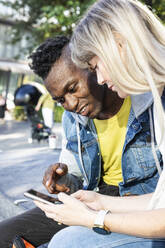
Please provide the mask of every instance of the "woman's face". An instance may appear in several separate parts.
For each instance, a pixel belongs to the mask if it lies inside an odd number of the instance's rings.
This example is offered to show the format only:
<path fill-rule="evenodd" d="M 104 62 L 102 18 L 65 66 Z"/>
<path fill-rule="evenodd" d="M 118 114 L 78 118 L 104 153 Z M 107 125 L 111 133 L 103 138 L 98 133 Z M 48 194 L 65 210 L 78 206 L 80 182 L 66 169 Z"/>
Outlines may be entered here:
<path fill-rule="evenodd" d="M 105 84 L 105 82 L 110 90 L 117 92 L 118 96 L 122 98 L 125 98 L 129 95 L 124 92 L 116 85 L 112 81 L 109 75 L 103 62 L 98 56 L 94 56 L 89 62 L 89 66 L 91 70 L 96 72 L 97 76 L 98 85 L 99 84 Z"/>

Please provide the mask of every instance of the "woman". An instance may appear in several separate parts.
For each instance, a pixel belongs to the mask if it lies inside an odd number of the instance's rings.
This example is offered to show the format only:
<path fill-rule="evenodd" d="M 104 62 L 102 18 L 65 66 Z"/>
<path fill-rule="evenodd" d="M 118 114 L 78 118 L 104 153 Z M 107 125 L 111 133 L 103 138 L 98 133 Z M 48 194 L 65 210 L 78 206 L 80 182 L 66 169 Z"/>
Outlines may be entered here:
<path fill-rule="evenodd" d="M 39 111 L 42 105 L 42 115 L 44 120 L 44 124 L 51 129 L 52 129 L 54 122 L 54 104 L 55 104 L 51 96 L 48 91 L 47 91 L 45 87 L 44 88 L 45 93 L 41 95 L 39 99 L 35 108 L 36 111 Z"/>
<path fill-rule="evenodd" d="M 152 141 L 155 133 L 158 145 L 162 153 L 163 159 L 165 162 L 165 118 L 160 96 L 165 97 L 165 28 L 146 6 L 137 1 L 129 0 L 100 0 L 95 3 L 80 22 L 77 27 L 71 41 L 72 57 L 74 62 L 81 67 L 86 68 L 91 68 L 97 72 L 98 83 L 107 83 L 108 87 L 117 92 L 120 97 L 125 97 L 131 95 L 134 111 L 137 117 L 154 101 L 154 117 L 150 111 Z M 54 207 L 36 203 L 40 208 L 44 210 L 47 216 L 59 222 L 69 225 L 78 225 L 83 227 L 70 227 L 65 229 L 57 234 L 50 243 L 49 248 L 80 247 L 123 247 L 165 247 L 165 170 L 163 170 L 155 193 L 139 196 L 116 198 L 102 195 L 92 192 L 78 191 L 70 197 L 60 192 L 59 199 L 65 204 Z M 101 233 L 101 229 L 105 233 L 111 231 L 112 233 L 108 235 L 100 235 L 93 231 Z M 89 229 L 93 227 L 94 231 Z"/>

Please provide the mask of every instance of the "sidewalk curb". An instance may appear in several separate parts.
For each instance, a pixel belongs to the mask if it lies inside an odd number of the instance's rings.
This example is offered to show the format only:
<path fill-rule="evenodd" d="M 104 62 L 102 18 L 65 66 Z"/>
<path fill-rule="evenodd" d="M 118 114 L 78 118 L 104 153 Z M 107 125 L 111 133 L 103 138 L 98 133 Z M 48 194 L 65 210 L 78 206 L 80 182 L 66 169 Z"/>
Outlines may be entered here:
<path fill-rule="evenodd" d="M 24 212 L 26 210 L 23 207 L 15 205 L 13 201 L 10 200 L 4 196 L 2 195 L 4 194 L 0 193 L 0 220 L 1 222 L 4 219 L 15 216 Z"/>

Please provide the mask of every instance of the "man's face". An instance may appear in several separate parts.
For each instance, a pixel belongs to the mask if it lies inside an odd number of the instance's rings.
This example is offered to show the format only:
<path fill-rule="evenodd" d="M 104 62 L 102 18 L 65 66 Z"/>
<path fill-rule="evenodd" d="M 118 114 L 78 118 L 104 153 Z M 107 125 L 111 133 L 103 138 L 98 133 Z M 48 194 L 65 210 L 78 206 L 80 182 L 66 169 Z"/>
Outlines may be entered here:
<path fill-rule="evenodd" d="M 45 81 L 45 85 L 50 93 L 53 99 L 61 103 L 64 108 L 69 111 L 75 112 L 84 116 L 88 116 L 90 118 L 96 118 L 102 109 L 102 105 L 104 93 L 104 87 L 97 84 L 97 79 L 95 74 L 88 71 L 77 68 L 72 62 L 65 59 L 60 58 L 54 65 L 49 73 L 49 74 Z"/>

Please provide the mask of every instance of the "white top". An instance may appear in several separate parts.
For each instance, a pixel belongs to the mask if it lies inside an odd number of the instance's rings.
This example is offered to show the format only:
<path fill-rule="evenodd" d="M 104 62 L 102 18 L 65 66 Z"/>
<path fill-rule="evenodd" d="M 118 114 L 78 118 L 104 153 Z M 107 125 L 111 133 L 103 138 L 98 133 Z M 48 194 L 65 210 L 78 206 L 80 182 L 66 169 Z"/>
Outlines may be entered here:
<path fill-rule="evenodd" d="M 148 209 L 152 209 L 165 208 L 165 139 L 164 139 L 159 147 L 159 149 L 162 155 L 163 161 L 163 170 L 161 174 L 155 191 L 149 204 Z M 155 133 L 157 142 L 159 145 L 160 141 L 159 143 L 161 136 L 160 129 L 157 116 L 156 109 L 154 105 L 154 117 Z M 165 121 L 165 112 L 164 114 L 164 123 Z"/>

